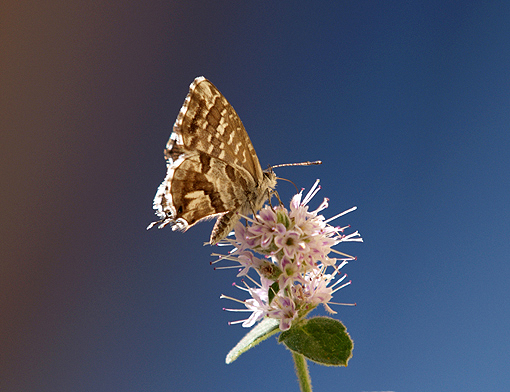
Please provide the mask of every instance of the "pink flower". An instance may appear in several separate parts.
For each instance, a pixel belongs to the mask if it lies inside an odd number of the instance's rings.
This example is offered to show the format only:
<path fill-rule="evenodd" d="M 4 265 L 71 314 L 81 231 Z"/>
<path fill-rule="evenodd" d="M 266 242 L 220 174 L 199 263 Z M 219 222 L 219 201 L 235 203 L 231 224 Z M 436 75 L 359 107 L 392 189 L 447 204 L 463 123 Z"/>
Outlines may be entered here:
<path fill-rule="evenodd" d="M 358 231 L 344 236 L 343 232 L 349 226 L 341 228 L 331 226 L 329 222 L 356 209 L 352 208 L 329 219 L 319 213 L 328 207 L 328 199 L 324 199 L 317 209 L 310 211 L 308 204 L 320 189 L 318 180 L 303 199 L 302 190 L 292 198 L 289 211 L 283 206 L 262 208 L 254 219 L 246 218 L 248 225 L 238 222 L 235 227 L 235 240 L 227 239 L 222 241 L 235 247 L 225 259 L 237 261 L 242 268 L 238 276 L 247 276 L 257 286 L 244 288 L 237 286 L 250 294 L 251 298 L 244 301 L 222 296 L 242 303 L 251 314 L 247 319 L 238 321 L 248 328 L 265 316 L 279 320 L 281 331 L 291 328 L 293 322 L 302 318 L 312 309 L 321 304 L 329 311 L 334 313 L 330 306 L 333 294 L 350 283 L 339 284 L 347 277 L 338 271 L 354 258 L 332 248 L 340 243 L 348 241 L 362 241 Z M 255 271 L 260 279 L 260 284 L 248 275 L 251 270 Z M 263 254 L 265 258 L 256 258 L 255 253 Z M 332 253 L 343 258 L 328 257 Z M 242 309 L 227 309 L 231 311 L 242 311 Z"/>

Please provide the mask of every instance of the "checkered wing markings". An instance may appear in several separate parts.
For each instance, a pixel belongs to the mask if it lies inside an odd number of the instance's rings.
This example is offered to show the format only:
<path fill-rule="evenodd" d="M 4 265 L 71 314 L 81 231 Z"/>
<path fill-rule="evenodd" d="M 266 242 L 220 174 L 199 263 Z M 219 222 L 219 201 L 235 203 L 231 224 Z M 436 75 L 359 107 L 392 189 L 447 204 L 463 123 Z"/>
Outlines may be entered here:
<path fill-rule="evenodd" d="M 198 77 L 190 86 L 190 91 L 180 111 L 165 150 L 165 157 L 167 161 L 167 174 L 154 199 L 154 208 L 160 220 L 152 223 L 149 228 L 158 223 L 160 228 L 170 224 L 174 230 L 186 230 L 200 220 L 218 216 L 210 239 L 211 244 L 217 243 L 229 233 L 238 219 L 236 212 L 247 214 L 260 209 L 270 190 L 276 185 L 276 175 L 271 171 L 263 173 L 252 144 L 236 112 L 214 85 L 202 77 Z"/>
<path fill-rule="evenodd" d="M 184 218 L 190 226 L 203 219 L 211 218 L 229 211 L 240 209 L 248 184 L 244 182 L 245 174 L 229 166 L 219 159 L 207 157 L 203 153 L 184 160 L 175 170 L 172 177 L 168 179 L 175 213 L 174 219 Z M 242 179 L 244 181 L 233 182 L 229 175 Z M 252 182 L 251 186 L 255 186 Z"/>
<path fill-rule="evenodd" d="M 204 78 L 197 78 L 190 87 L 190 91 L 181 110 L 174 126 L 174 135 L 170 139 L 164 154 L 168 157 L 181 149 L 191 151 L 199 151 L 224 161 L 228 164 L 238 168 L 243 168 L 249 172 L 258 183 L 262 180 L 262 170 L 253 146 L 245 129 L 239 117 L 233 108 L 213 84 Z M 182 146 L 176 145 L 173 139 L 177 139 L 177 135 L 182 135 Z"/>

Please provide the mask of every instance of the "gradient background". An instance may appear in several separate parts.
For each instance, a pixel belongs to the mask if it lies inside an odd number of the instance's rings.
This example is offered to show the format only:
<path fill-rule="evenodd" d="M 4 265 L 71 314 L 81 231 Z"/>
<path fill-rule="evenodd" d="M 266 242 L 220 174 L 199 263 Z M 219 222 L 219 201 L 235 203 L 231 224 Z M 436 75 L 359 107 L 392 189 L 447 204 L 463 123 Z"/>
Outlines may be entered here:
<path fill-rule="evenodd" d="M 357 204 L 358 210 L 335 223 L 359 229 L 365 241 L 338 248 L 359 257 L 344 269 L 354 283 L 334 296 L 338 302 L 357 302 L 358 306 L 336 308 L 355 342 L 354 355 L 347 368 L 309 366 L 315 391 L 509 391 L 510 313 L 510 1 L 323 1 L 313 2 L 155 1 L 96 2 L 76 1 L 26 2 L 3 1 L 0 6 L 0 100 L 1 104 L 0 391 L 297 391 L 291 355 L 272 338 L 226 366 L 224 360 L 226 353 L 247 331 L 226 323 L 239 315 L 220 311 L 231 304 L 218 298 L 221 293 L 242 296 L 232 286 L 235 271 L 213 271 L 209 264 L 213 248 L 201 246 L 208 238 L 213 223 L 203 223 L 184 234 L 144 229 L 154 218 L 151 201 L 166 172 L 162 151 L 192 79 L 202 74 L 215 83 L 237 110 L 247 129 L 263 165 L 323 159 L 322 167 L 277 169 L 277 174 L 308 188 L 320 177 L 323 189 L 314 202 L 330 197 L 327 217 Z M 294 187 L 282 181 L 278 187 L 283 200 L 290 199 Z"/>

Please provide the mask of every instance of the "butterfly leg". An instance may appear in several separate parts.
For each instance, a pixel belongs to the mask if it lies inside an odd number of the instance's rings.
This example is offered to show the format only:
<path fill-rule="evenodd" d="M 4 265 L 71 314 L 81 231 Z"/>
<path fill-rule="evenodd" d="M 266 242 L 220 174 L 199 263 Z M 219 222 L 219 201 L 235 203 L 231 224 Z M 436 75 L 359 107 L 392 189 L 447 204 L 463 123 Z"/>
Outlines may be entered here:
<path fill-rule="evenodd" d="M 257 216 L 253 203 L 250 202 L 250 207 L 252 214 L 254 218 L 257 222 L 260 222 Z"/>
<path fill-rule="evenodd" d="M 271 190 L 270 192 L 275 195 L 276 199 L 277 198 L 280 205 L 281 206 L 283 206 L 283 204 L 281 200 L 277 191 L 275 190 Z M 272 197 L 269 197 L 269 201 L 271 206 L 271 208 L 273 208 L 271 204 L 270 199 Z M 274 209 L 273 210 L 274 212 Z"/>

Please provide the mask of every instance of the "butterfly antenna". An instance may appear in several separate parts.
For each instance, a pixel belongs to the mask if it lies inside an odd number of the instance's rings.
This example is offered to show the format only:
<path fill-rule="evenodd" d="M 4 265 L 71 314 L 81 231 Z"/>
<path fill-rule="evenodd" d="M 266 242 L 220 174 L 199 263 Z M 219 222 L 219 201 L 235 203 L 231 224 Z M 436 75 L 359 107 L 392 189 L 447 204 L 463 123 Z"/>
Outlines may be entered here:
<path fill-rule="evenodd" d="M 272 169 L 280 167 L 293 166 L 303 166 L 318 165 L 322 164 L 322 161 L 318 161 L 309 161 L 298 163 L 281 164 L 272 166 L 270 168 Z"/>

